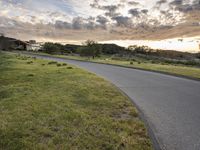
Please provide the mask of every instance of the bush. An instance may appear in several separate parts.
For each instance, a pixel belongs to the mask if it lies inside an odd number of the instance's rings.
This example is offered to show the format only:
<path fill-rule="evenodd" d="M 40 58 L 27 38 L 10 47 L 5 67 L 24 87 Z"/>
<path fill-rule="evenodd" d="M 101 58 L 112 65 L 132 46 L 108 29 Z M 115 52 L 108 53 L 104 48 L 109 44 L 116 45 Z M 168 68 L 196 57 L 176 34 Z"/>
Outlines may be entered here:
<path fill-rule="evenodd" d="M 47 63 L 50 65 L 54 64 L 58 64 L 57 63 L 56 61 L 52 61 Z"/>
<path fill-rule="evenodd" d="M 33 64 L 33 61 L 29 61 L 29 62 L 26 63 L 28 64 Z"/>
<path fill-rule="evenodd" d="M 19 58 L 22 60 L 28 60 L 28 58 L 24 56 L 24 57 Z"/>
<path fill-rule="evenodd" d="M 67 69 L 74 69 L 71 67 L 67 67 Z"/>
<path fill-rule="evenodd" d="M 58 67 L 62 66 L 62 65 L 58 63 L 57 66 Z"/>
<path fill-rule="evenodd" d="M 130 60 L 132 61 L 137 61 L 134 59 L 134 58 Z"/>
<path fill-rule="evenodd" d="M 35 75 L 33 74 L 29 74 L 26 76 L 32 77 Z"/>
<path fill-rule="evenodd" d="M 133 65 L 133 62 L 130 62 L 130 65 Z"/>
<path fill-rule="evenodd" d="M 62 66 L 67 66 L 67 64 L 65 63 L 63 63 Z"/>

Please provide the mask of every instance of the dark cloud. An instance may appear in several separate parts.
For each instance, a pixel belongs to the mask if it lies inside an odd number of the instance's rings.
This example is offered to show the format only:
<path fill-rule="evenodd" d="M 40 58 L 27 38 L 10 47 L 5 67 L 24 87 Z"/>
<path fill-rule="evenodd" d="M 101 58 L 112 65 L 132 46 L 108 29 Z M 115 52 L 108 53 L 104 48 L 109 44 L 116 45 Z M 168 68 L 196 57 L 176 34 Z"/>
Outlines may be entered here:
<path fill-rule="evenodd" d="M 87 19 L 85 19 L 81 17 L 75 17 L 71 23 L 63 21 L 57 20 L 54 25 L 55 28 L 60 29 L 73 29 L 77 30 L 86 29 L 92 30 L 97 28 L 99 27 L 104 27 L 105 29 L 105 26 L 108 21 L 105 17 L 101 16 L 96 17 L 98 18 L 90 17 Z M 100 26 L 97 23 L 97 21 L 100 25 Z"/>
<path fill-rule="evenodd" d="M 105 14 L 107 16 L 112 18 L 113 17 L 119 16 L 121 14 L 116 11 L 119 9 L 119 8 L 125 6 L 123 4 L 111 5 L 100 5 L 98 0 L 93 0 L 95 1 L 91 4 L 89 5 L 93 8 L 99 9 L 105 11 L 104 15 Z"/>
<path fill-rule="evenodd" d="M 192 6 L 188 4 L 184 5 L 181 5 L 177 7 L 178 10 L 182 12 L 188 12 L 193 10 L 193 6 Z"/>
<path fill-rule="evenodd" d="M 155 3 L 158 5 L 163 5 L 161 4 L 167 3 L 167 0 L 160 0 Z"/>
<path fill-rule="evenodd" d="M 72 28 L 72 24 L 67 22 L 59 21 L 59 20 L 55 22 L 55 26 L 56 28 L 65 29 L 71 29 Z"/>
<path fill-rule="evenodd" d="M 73 19 L 72 24 L 73 29 L 82 29 L 83 27 L 84 22 L 83 18 L 79 17 L 77 17 Z"/>
<path fill-rule="evenodd" d="M 85 19 L 85 21 L 84 25 L 83 25 L 85 29 L 89 29 L 92 30 L 96 28 L 97 28 L 96 21 L 95 23 L 95 18 L 94 17 L 90 17 L 87 19 Z"/>
<path fill-rule="evenodd" d="M 140 11 L 136 8 L 132 9 L 131 9 L 127 12 L 130 14 L 134 17 L 139 17 L 140 15 Z"/>
<path fill-rule="evenodd" d="M 94 8 L 103 10 L 111 12 L 115 12 L 118 8 L 122 6 L 121 4 L 115 5 L 101 5 L 98 3 L 99 2 L 95 0 L 94 3 L 90 4 L 91 7 Z"/>
<path fill-rule="evenodd" d="M 116 5 L 111 5 L 107 6 L 102 6 L 102 10 L 103 10 L 107 11 L 105 13 L 106 16 L 111 17 L 115 17 L 119 15 L 119 13 L 117 13 L 117 9 L 118 10 L 120 6 Z"/>
<path fill-rule="evenodd" d="M 171 6 L 175 6 L 176 10 L 180 10 L 178 11 L 186 13 L 194 10 L 200 10 L 200 0 L 194 0 L 192 3 L 192 4 L 187 3 L 189 4 L 185 4 L 184 5 L 183 0 L 175 0 L 170 3 Z"/>
<path fill-rule="evenodd" d="M 172 24 L 172 25 L 176 23 L 177 23 L 176 20 L 176 16 L 172 15 L 174 14 L 172 13 L 168 10 L 166 11 L 160 11 L 160 13 L 165 17 L 161 17 L 166 19 L 164 20 L 170 20 Z M 160 25 L 163 26 L 172 26 L 170 25 Z"/>
<path fill-rule="evenodd" d="M 193 9 L 198 10 L 200 10 L 200 0 L 194 0 L 192 5 Z"/>
<path fill-rule="evenodd" d="M 106 6 L 105 6 L 100 7 L 104 10 L 111 11 L 109 12 L 114 12 L 120 7 L 117 5 L 108 5 Z"/>
<path fill-rule="evenodd" d="M 183 4 L 183 0 L 175 0 L 170 3 L 170 4 L 175 6 L 179 6 Z"/>
<path fill-rule="evenodd" d="M 116 21 L 117 25 L 118 26 L 127 27 L 131 27 L 132 23 L 131 18 L 124 16 L 119 16 L 111 18 Z"/>
<path fill-rule="evenodd" d="M 130 5 L 136 6 L 141 4 L 139 2 L 131 1 L 127 3 Z"/>
<path fill-rule="evenodd" d="M 94 30 L 97 26 L 96 26 L 95 22 L 91 21 L 90 21 L 84 25 L 85 28 L 90 30 Z"/>
<path fill-rule="evenodd" d="M 108 21 L 109 23 L 109 20 L 105 17 L 100 15 L 98 16 L 97 17 L 97 22 L 104 26 L 105 26 Z"/>
<path fill-rule="evenodd" d="M 146 14 L 150 11 L 146 9 L 144 9 L 140 11 L 144 14 Z"/>

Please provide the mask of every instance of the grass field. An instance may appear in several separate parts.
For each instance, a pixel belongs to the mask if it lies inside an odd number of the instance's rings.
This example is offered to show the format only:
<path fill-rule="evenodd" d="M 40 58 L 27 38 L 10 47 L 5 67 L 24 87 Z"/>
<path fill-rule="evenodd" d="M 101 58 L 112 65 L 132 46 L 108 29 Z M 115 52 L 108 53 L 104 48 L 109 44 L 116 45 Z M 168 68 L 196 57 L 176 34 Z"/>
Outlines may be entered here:
<path fill-rule="evenodd" d="M 40 149 L 57 149 L 82 150 L 86 149 L 97 150 L 113 150 L 117 149 L 138 150 L 151 150 L 152 146 L 143 122 L 138 118 L 138 114 L 136 109 L 131 102 L 114 87 L 109 83 L 98 77 L 92 74 L 72 66 L 65 64 L 16 55 L 5 54 L 0 52 L 0 149 L 5 150 Z"/>
<path fill-rule="evenodd" d="M 154 62 L 139 58 L 138 58 L 135 60 L 131 61 L 123 60 L 124 59 L 120 60 L 112 59 L 112 57 L 108 56 L 102 56 L 98 58 L 98 57 L 94 59 L 86 57 L 77 56 L 63 55 L 54 55 L 54 56 L 62 58 L 66 58 L 78 60 L 83 60 L 87 61 L 98 62 L 107 64 L 111 64 L 134 68 L 143 69 L 151 71 L 156 71 L 166 73 L 188 77 L 199 79 L 200 79 L 200 69 L 199 67 L 189 66 L 178 64 L 170 64 L 159 62 L 161 63 L 154 63 Z M 50 55 L 48 54 L 42 53 L 38 53 L 38 54 L 45 55 Z"/>

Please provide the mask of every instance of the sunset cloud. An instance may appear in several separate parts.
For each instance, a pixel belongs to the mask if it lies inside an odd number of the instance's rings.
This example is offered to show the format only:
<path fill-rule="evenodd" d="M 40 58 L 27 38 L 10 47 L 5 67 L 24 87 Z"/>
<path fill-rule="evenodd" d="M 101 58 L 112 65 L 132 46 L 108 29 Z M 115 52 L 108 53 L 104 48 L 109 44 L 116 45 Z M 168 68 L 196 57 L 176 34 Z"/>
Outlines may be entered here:
<path fill-rule="evenodd" d="M 200 0 L 127 0 L 86 0 L 83 2 L 71 0 L 47 0 L 43 1 L 39 0 L 0 0 L 0 32 L 4 32 L 5 35 L 14 36 L 18 35 L 22 37 L 36 37 L 47 38 L 68 38 L 71 36 L 72 40 L 77 39 L 73 37 L 79 36 L 83 39 L 92 38 L 98 39 L 99 32 L 107 33 L 105 35 L 108 39 L 120 38 L 123 34 L 123 38 L 130 39 L 135 38 L 129 34 L 137 34 L 137 38 L 140 33 L 141 37 L 151 37 L 148 35 L 152 33 L 151 38 L 158 33 L 166 30 L 174 30 L 181 26 L 185 32 L 181 33 L 183 31 L 178 31 L 171 37 L 177 36 L 182 34 L 186 35 L 186 29 L 188 33 L 190 25 L 196 25 L 194 29 L 198 28 L 200 20 L 197 15 L 200 10 Z M 91 37 L 87 37 L 84 35 L 91 35 L 86 32 L 91 32 L 91 29 L 93 34 Z M 42 28 L 41 31 L 36 30 Z M 72 33 L 77 35 L 71 35 Z M 121 36 L 117 35 L 121 33 Z"/>

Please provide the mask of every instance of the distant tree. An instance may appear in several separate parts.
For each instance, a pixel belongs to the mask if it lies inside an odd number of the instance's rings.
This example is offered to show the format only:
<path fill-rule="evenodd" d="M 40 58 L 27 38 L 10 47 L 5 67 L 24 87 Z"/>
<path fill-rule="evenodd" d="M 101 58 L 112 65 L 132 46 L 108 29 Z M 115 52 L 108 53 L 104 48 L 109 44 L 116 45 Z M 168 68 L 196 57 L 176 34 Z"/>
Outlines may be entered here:
<path fill-rule="evenodd" d="M 196 57 L 200 59 L 200 52 L 196 54 Z"/>
<path fill-rule="evenodd" d="M 103 44 L 101 45 L 102 49 L 102 53 L 105 54 L 110 54 L 108 55 L 112 54 L 110 55 L 115 54 L 122 54 L 126 53 L 126 49 L 123 47 L 119 46 L 115 44 Z"/>
<path fill-rule="evenodd" d="M 64 49 L 64 46 L 62 44 L 56 43 L 46 42 L 43 46 L 44 53 L 45 52 L 50 54 L 57 53 L 63 53 Z"/>
<path fill-rule="evenodd" d="M 136 51 L 134 50 L 139 46 L 135 45 L 130 45 L 128 48 L 128 50 L 132 51 Z"/>
<path fill-rule="evenodd" d="M 0 37 L 4 37 L 5 36 L 4 33 L 0 33 Z"/>
<path fill-rule="evenodd" d="M 84 43 L 83 44 L 84 46 L 78 49 L 78 53 L 79 51 L 80 55 L 85 56 L 92 56 L 94 60 L 94 58 L 100 56 L 101 52 L 101 45 L 100 45 L 96 42 L 92 40 L 88 40 Z"/>

